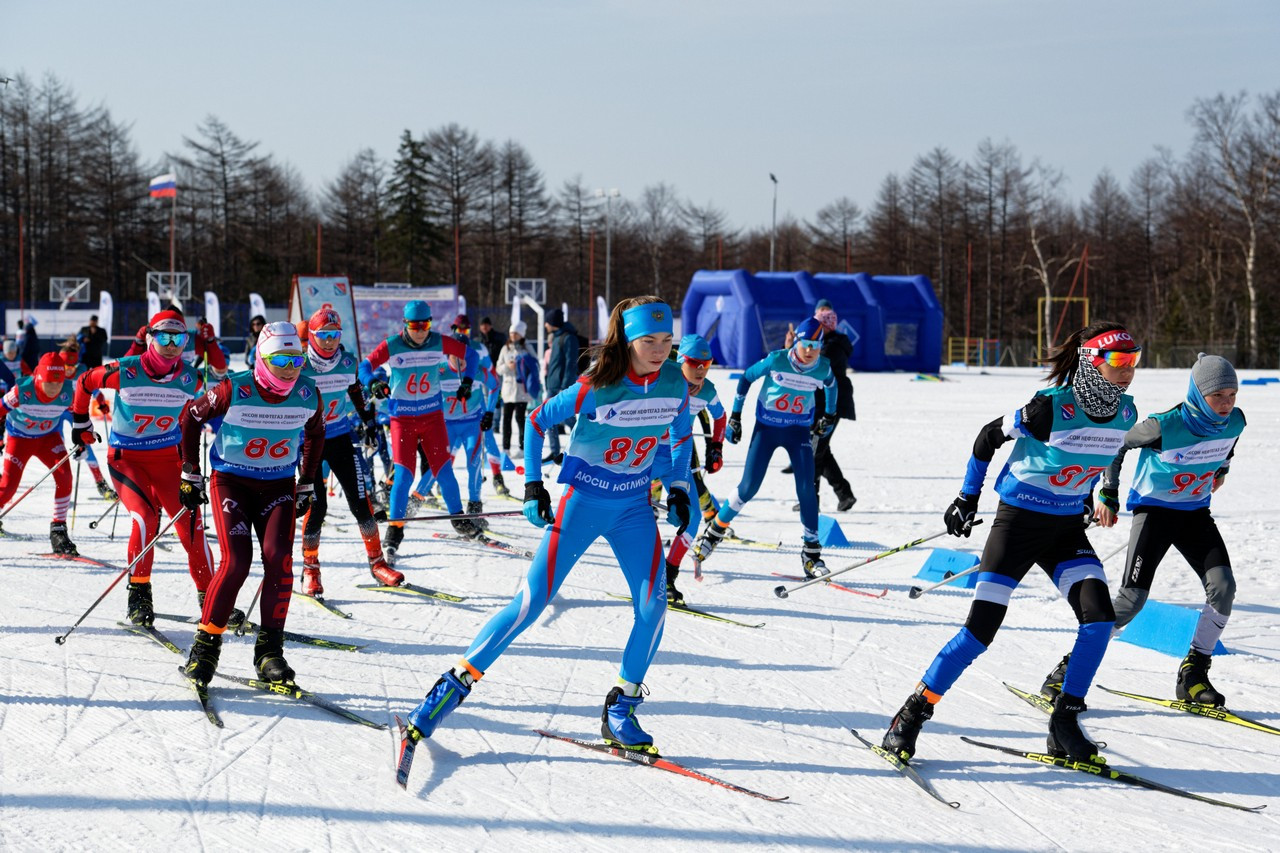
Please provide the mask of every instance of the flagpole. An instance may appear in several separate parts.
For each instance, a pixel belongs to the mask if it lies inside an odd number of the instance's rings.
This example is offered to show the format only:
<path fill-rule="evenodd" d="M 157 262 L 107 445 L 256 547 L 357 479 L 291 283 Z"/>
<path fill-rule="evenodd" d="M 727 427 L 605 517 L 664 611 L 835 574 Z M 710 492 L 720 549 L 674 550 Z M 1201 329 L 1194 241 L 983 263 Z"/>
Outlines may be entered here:
<path fill-rule="evenodd" d="M 173 287 L 175 268 L 175 231 L 176 209 L 176 191 L 171 197 L 170 243 L 170 287 Z"/>

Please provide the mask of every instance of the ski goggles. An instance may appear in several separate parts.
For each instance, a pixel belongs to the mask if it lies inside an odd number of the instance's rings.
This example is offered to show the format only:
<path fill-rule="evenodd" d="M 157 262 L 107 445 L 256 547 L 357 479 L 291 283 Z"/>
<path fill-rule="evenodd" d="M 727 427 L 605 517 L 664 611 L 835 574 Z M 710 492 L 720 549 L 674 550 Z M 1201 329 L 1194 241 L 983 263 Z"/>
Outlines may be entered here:
<path fill-rule="evenodd" d="M 819 340 L 800 339 L 800 340 L 795 341 L 795 346 L 807 350 L 820 350 L 823 343 Z"/>
<path fill-rule="evenodd" d="M 408 320 L 404 321 L 405 328 L 410 331 L 430 331 L 432 324 L 432 320 L 429 319 L 425 320 Z"/>
<path fill-rule="evenodd" d="M 309 334 L 318 340 L 327 342 L 332 341 L 336 341 L 340 339 L 342 333 L 340 329 L 324 330 L 310 331 Z"/>
<path fill-rule="evenodd" d="M 188 338 L 188 334 L 184 332 L 157 331 L 159 332 L 152 332 L 152 337 L 159 346 L 184 346 Z"/>
<path fill-rule="evenodd" d="M 708 368 L 712 365 L 713 361 L 712 359 L 695 359 L 685 356 L 682 361 L 694 368 Z"/>
<path fill-rule="evenodd" d="M 1136 367 L 1141 359 L 1141 347 L 1125 350 L 1110 350 L 1092 347 L 1079 347 L 1079 353 L 1083 355 L 1092 356 L 1097 365 L 1104 363 L 1113 368 Z"/>
<path fill-rule="evenodd" d="M 305 356 L 286 353 L 275 353 L 264 357 L 266 363 L 274 367 L 283 369 L 288 368 L 298 369 L 302 367 L 305 361 Z"/>

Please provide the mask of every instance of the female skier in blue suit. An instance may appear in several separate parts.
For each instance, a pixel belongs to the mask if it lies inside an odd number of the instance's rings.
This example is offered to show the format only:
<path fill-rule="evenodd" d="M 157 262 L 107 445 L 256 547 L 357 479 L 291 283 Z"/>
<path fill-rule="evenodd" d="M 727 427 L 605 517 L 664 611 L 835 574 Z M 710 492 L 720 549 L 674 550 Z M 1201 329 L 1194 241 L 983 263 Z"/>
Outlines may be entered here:
<path fill-rule="evenodd" d="M 669 429 L 675 475 L 669 485 L 668 519 L 674 526 L 690 524 L 689 469 L 691 427 L 687 384 L 678 366 L 668 360 L 673 328 L 670 307 L 651 296 L 622 301 L 612 313 L 607 337 L 590 369 L 572 386 L 546 401 L 529 415 L 525 446 L 525 516 L 534 526 L 547 528 L 524 583 L 508 606 L 489 620 L 457 665 L 442 675 L 423 702 L 410 714 L 408 734 L 415 741 L 431 735 L 444 717 L 454 710 L 510 643 L 536 620 L 589 545 L 602 535 L 611 544 L 630 589 L 635 621 L 622 656 L 618 685 L 608 692 L 602 717 L 602 736 L 610 745 L 657 754 L 652 739 L 640 726 L 635 713 L 642 702 L 641 685 L 661 639 L 667 605 L 662 544 L 648 498 L 654 452 Z M 549 430 L 572 417 L 577 419 L 558 479 L 565 487 L 554 516 L 541 476 L 543 439 Z"/>

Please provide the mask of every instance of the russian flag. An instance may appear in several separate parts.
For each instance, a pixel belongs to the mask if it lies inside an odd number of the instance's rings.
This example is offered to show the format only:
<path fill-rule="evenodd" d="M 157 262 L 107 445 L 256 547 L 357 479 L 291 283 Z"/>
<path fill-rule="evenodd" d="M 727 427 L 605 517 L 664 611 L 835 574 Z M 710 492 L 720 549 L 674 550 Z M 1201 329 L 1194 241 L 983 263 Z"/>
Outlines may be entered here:
<path fill-rule="evenodd" d="M 167 173 L 154 178 L 150 182 L 149 189 L 152 198 L 165 198 L 176 197 L 176 175 L 171 173 Z"/>

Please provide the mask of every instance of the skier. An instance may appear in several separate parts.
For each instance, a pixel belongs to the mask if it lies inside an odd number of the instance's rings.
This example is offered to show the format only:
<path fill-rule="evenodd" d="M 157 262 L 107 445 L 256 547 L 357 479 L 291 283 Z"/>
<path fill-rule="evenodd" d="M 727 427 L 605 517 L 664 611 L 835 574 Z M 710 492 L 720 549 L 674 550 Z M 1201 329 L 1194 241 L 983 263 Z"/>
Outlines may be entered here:
<path fill-rule="evenodd" d="M 161 509 L 173 517 L 181 508 L 180 496 L 179 419 L 186 404 L 201 391 L 201 379 L 195 369 L 181 359 L 188 335 L 182 315 L 170 309 L 155 313 L 146 327 L 146 349 L 139 355 L 123 357 L 117 362 L 90 369 L 76 382 L 71 439 L 77 447 L 96 442 L 88 412 L 92 393 L 104 387 L 117 391 L 108 440 L 108 468 L 120 498 L 133 521 L 127 554 L 131 563 L 158 532 Z M 211 577 L 211 557 L 205 540 L 203 519 L 194 512 L 174 527 L 188 555 L 188 568 L 202 605 Z M 154 619 L 151 573 L 154 551 L 149 549 L 135 564 L 129 581 L 128 618 L 134 625 L 152 626 Z"/>
<path fill-rule="evenodd" d="M 0 506 L 7 505 L 17 490 L 28 460 L 34 456 L 51 470 L 67 456 L 61 433 L 62 416 L 71 405 L 74 397 L 73 385 L 66 381 L 66 367 L 58 353 L 46 353 L 39 360 L 32 376 L 23 378 L 0 399 L 0 411 L 4 416 L 0 423 L 0 436 L 5 432 L 3 473 L 0 477 Z M 67 534 L 66 516 L 71 497 L 72 474 L 64 464 L 53 472 L 55 488 L 53 514 L 50 526 L 50 537 L 53 553 L 77 557 L 78 550 Z"/>
<path fill-rule="evenodd" d="M 477 361 L 475 351 L 460 341 L 432 331 L 431 307 L 426 301 L 410 300 L 403 308 L 404 330 L 379 344 L 359 365 L 359 377 L 371 397 L 388 400 L 391 450 L 395 468 L 389 508 L 391 519 L 383 543 L 388 563 L 394 566 L 404 534 L 403 522 L 417 462 L 416 456 L 419 445 L 424 449 L 430 470 L 437 477 L 449 513 L 457 515 L 462 513 L 461 500 L 448 449 L 448 439 L 437 378 L 441 364 L 451 355 L 466 361 L 455 397 L 464 402 L 470 399 Z M 452 524 L 457 533 L 473 537 L 480 531 L 468 519 L 455 519 Z M 390 372 L 389 382 L 374 378 L 374 370 L 386 363 Z"/>
<path fill-rule="evenodd" d="M 1178 700 L 1214 706 L 1225 706 L 1225 699 L 1207 679 L 1213 651 L 1230 617 L 1236 586 L 1226 546 L 1209 509 L 1212 494 L 1222 487 L 1236 443 L 1245 425 L 1245 416 L 1235 405 L 1238 383 L 1235 370 L 1226 358 L 1201 353 L 1192 369 L 1186 401 L 1139 423 L 1125 435 L 1123 444 L 1103 476 L 1099 494 L 1098 525 L 1113 527 L 1119 507 L 1119 475 L 1127 451 L 1142 449 L 1126 506 L 1133 514 L 1127 560 L 1121 586 L 1113 600 L 1116 633 L 1130 622 L 1145 605 L 1157 569 L 1171 545 L 1183 554 L 1205 589 L 1206 597 L 1189 649 L 1178 670 L 1175 689 Z M 1068 654 L 1046 680 L 1041 692 L 1052 699 L 1060 692 L 1070 658 Z"/>
<path fill-rule="evenodd" d="M 635 622 L 623 653 L 618 685 L 609 690 L 602 715 L 602 733 L 607 744 L 656 754 L 652 738 L 641 728 L 635 713 L 642 702 L 641 684 L 661 639 L 666 607 L 665 578 L 659 571 L 663 548 L 647 498 L 653 453 L 669 429 L 675 475 L 670 485 L 668 517 L 673 524 L 689 524 L 688 465 L 691 444 L 687 384 L 676 365 L 669 363 L 672 323 L 670 308 L 652 296 L 624 300 L 612 310 L 607 338 L 590 370 L 571 386 L 538 407 L 528 417 L 525 451 L 525 517 L 537 527 L 549 526 L 517 596 L 487 623 L 459 663 L 441 676 L 423 702 L 409 715 L 409 736 L 415 740 L 430 736 L 442 720 L 453 711 L 509 644 L 537 619 L 588 546 L 602 535 L 610 542 L 631 591 Z M 558 424 L 576 415 L 577 419 L 558 480 L 566 486 L 554 516 L 541 473 L 543 437 Z"/>
<path fill-rule="evenodd" d="M 1111 462 L 1137 418 L 1131 397 L 1124 393 L 1131 383 L 1142 351 L 1122 325 L 1098 321 L 1074 333 L 1050 357 L 1049 389 L 1041 390 L 1022 408 L 988 423 L 977 435 L 960 494 L 943 515 L 949 534 L 969 536 L 986 472 L 997 447 L 1015 438 L 1013 453 L 995 482 L 1000 504 L 982 555 L 974 597 L 965 625 L 935 658 L 915 690 L 895 716 L 882 742 L 883 748 L 907 761 L 914 754 L 918 733 L 940 699 L 976 657 L 989 647 L 1004 617 L 1011 594 L 1033 563 L 1040 565 L 1070 604 L 1079 623 L 1072 659 L 1050 718 L 1047 747 L 1050 754 L 1093 763 L 1098 747 L 1080 730 L 1078 716 L 1086 710 L 1085 696 L 1105 652 L 1115 618 L 1103 568 L 1086 536 L 1093 484 Z"/>
<path fill-rule="evenodd" d="M 226 357 L 219 346 L 211 324 L 200 318 L 194 331 L 189 331 L 181 355 L 183 361 L 200 371 L 202 363 L 209 368 L 213 380 L 219 381 L 225 376 L 227 369 Z M 148 348 L 147 337 L 149 326 L 144 325 L 137 332 L 125 356 L 140 356 Z M 182 312 L 174 307 L 166 310 L 182 319 Z"/>
<path fill-rule="evenodd" d="M 390 567 L 383 556 L 379 533 L 366 487 L 360 447 L 352 441 L 351 415 L 357 415 L 368 428 L 374 419 L 374 411 L 365 405 L 362 387 L 358 378 L 358 361 L 341 343 L 342 332 L 340 315 L 327 303 L 297 328 L 306 349 L 307 361 L 301 374 L 314 383 L 324 402 L 325 432 L 323 459 L 340 484 L 363 540 L 372 575 L 381 584 L 397 586 L 403 582 L 403 575 Z M 303 593 L 315 597 L 324 595 L 318 554 L 322 525 L 327 513 L 327 488 L 315 490 L 314 501 L 306 515 L 302 540 L 303 564 Z"/>
<path fill-rule="evenodd" d="M 725 501 L 699 541 L 695 559 L 704 562 L 728 533 L 730 523 L 759 490 L 771 458 L 778 447 L 786 450 L 792 464 L 802 524 L 802 567 L 806 577 L 813 578 L 830 573 L 821 557 L 821 546 L 818 540 L 818 510 L 814 476 L 813 439 L 829 433 L 836 423 L 837 399 L 836 383 L 826 359 L 819 354 L 825 329 L 817 319 L 808 318 L 796 328 L 790 349 L 776 350 L 746 370 L 739 382 L 725 437 L 736 445 L 742 437 L 741 413 L 749 387 L 758 379 L 765 378 L 757 399 L 756 420 L 741 481 L 735 495 Z M 815 393 L 821 388 L 825 395 L 825 412 L 815 418 Z"/>
<path fill-rule="evenodd" d="M 4 386 L 0 391 L 2 393 L 17 385 L 18 380 L 23 376 L 22 364 L 18 352 L 17 342 L 13 339 L 5 338 L 2 345 L 2 358 L 0 358 L 0 383 Z"/>
<path fill-rule="evenodd" d="M 325 429 L 324 406 L 313 381 L 300 375 L 306 358 L 296 327 L 287 321 L 268 324 L 259 335 L 255 368 L 232 374 L 184 409 L 181 420 L 182 504 L 194 514 L 211 498 L 222 557 L 205 602 L 184 673 L 195 682 L 208 685 L 218 664 L 222 637 L 232 616 L 236 596 L 247 577 L 253 558 L 252 535 L 258 536 L 264 575 L 260 605 L 261 624 L 254 649 L 254 665 L 260 679 L 275 683 L 291 683 L 296 675 L 283 656 L 283 633 L 292 589 L 292 554 L 296 515 L 308 512 L 315 495 L 314 483 L 324 449 Z M 211 450 L 207 497 L 200 463 L 200 437 L 204 424 L 216 417 L 224 418 Z"/>
<path fill-rule="evenodd" d="M 113 502 L 118 500 L 118 495 L 106 481 L 92 447 L 86 446 L 83 454 L 100 495 L 106 501 Z M 65 364 L 67 379 L 74 383 L 88 368 L 79 359 L 78 347 L 72 346 L 62 349 L 61 357 Z M 100 390 L 93 393 L 93 400 L 104 419 L 110 416 L 110 405 Z M 69 409 L 62 416 L 63 422 L 70 423 L 72 414 Z"/>
<path fill-rule="evenodd" d="M 690 418 L 709 412 L 714 424 L 706 443 L 706 473 L 715 473 L 723 466 L 722 452 L 726 415 L 713 383 L 706 379 L 707 372 L 713 360 L 709 344 L 701 335 L 692 334 L 682 337 L 676 357 L 688 387 Z M 684 596 L 675 586 L 681 561 L 697 534 L 698 519 L 695 513 L 686 531 L 672 539 L 666 558 L 667 596 L 669 604 L 684 605 Z M 661 444 L 657 450 L 653 468 L 655 485 L 665 482 L 671 475 L 671 454 L 669 445 Z M 695 447 L 691 452 L 691 473 L 700 504 L 706 495 L 708 502 L 712 500 L 703 480 L 703 471 L 692 470 L 699 467 Z"/>

